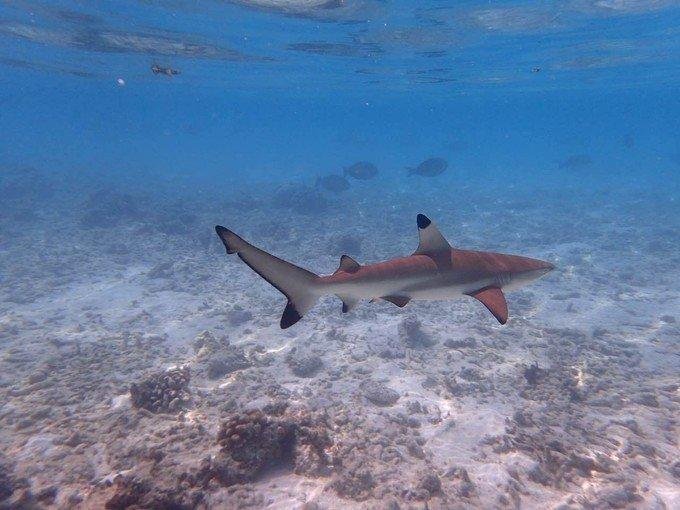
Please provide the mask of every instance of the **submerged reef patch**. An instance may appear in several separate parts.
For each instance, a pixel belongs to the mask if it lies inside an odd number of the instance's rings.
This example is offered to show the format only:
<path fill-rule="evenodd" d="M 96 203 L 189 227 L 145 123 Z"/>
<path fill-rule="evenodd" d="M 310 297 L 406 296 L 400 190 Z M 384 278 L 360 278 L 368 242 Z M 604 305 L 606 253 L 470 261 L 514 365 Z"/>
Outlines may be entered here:
<path fill-rule="evenodd" d="M 7 191 L 8 205 L 0 222 L 3 268 L 0 373 L 0 447 L 0 508 L 307 508 L 592 508 L 672 508 L 667 488 L 679 484 L 677 352 L 680 317 L 675 311 L 677 260 L 671 241 L 679 231 L 673 207 L 655 208 L 665 197 L 636 191 L 620 207 L 616 191 L 586 195 L 593 214 L 580 208 L 574 224 L 564 211 L 572 192 L 553 189 L 539 198 L 516 189 L 512 198 L 488 202 L 489 193 L 466 189 L 469 199 L 455 206 L 465 224 L 459 243 L 483 246 L 490 241 L 501 250 L 523 246 L 556 259 L 565 270 L 542 282 L 540 290 L 515 293 L 513 321 L 499 329 L 469 302 L 413 304 L 402 310 L 388 303 L 361 306 L 342 316 L 334 299 L 320 304 L 317 319 L 292 332 L 282 332 L 264 315 L 283 306 L 284 298 L 216 256 L 223 251 L 210 228 L 208 243 L 192 231 L 223 217 L 280 249 L 283 258 L 303 261 L 311 270 L 332 266 L 342 252 L 372 260 L 389 251 L 411 251 L 414 239 L 399 241 L 398 217 L 422 199 L 429 211 L 442 207 L 444 194 L 394 196 L 363 181 L 340 199 L 326 192 L 327 213 L 304 217 L 291 206 L 272 204 L 273 191 L 231 188 L 228 194 L 246 197 L 244 204 L 224 204 L 223 189 L 191 199 L 171 190 L 139 200 L 138 191 L 123 184 L 97 196 L 104 183 L 35 193 L 47 198 L 35 208 L 28 177 L 3 175 L 0 192 Z M 340 204 L 366 220 L 357 228 L 341 214 Z M 188 365 L 186 376 L 161 368 Z M 92 229 L 78 224 L 90 211 L 92 222 Z"/>
<path fill-rule="evenodd" d="M 155 374 L 140 383 L 133 383 L 130 387 L 130 393 L 132 405 L 137 408 L 142 408 L 154 413 L 167 412 L 176 412 L 186 405 L 190 399 L 189 389 L 190 373 L 188 367 L 182 367 Z"/>
<path fill-rule="evenodd" d="M 327 476 L 331 469 L 331 460 L 326 451 L 333 443 L 323 420 L 305 411 L 287 412 L 281 416 L 269 416 L 258 409 L 249 412 L 233 415 L 221 424 L 217 442 L 221 446 L 220 453 L 203 468 L 202 476 L 206 483 L 212 478 L 227 486 L 253 481 L 268 470 L 276 468 L 285 468 L 307 476 Z"/>
<path fill-rule="evenodd" d="M 399 393 L 392 389 L 377 381 L 370 380 L 363 383 L 361 387 L 362 392 L 366 399 L 377 406 L 384 407 L 388 407 L 393 405 L 399 400 Z"/>
<path fill-rule="evenodd" d="M 221 378 L 234 372 L 250 367 L 252 364 L 246 357 L 243 349 L 236 347 L 229 347 L 222 352 L 218 352 L 208 360 L 207 371 L 207 377 L 212 380 Z"/>

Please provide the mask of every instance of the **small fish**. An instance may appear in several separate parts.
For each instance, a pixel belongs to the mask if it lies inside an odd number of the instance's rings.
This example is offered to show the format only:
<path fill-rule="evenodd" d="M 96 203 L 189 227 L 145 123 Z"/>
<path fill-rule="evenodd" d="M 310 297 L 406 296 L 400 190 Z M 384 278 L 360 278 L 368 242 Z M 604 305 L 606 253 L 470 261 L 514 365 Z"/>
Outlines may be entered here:
<path fill-rule="evenodd" d="M 321 187 L 328 191 L 332 192 L 337 193 L 343 192 L 349 189 L 350 185 L 349 181 L 342 175 L 332 174 L 321 176 L 322 177 L 317 177 L 316 184 L 317 187 Z"/>
<path fill-rule="evenodd" d="M 570 156 L 563 160 L 558 164 L 558 168 L 563 170 L 566 169 L 580 169 L 588 166 L 592 164 L 592 158 L 585 154 L 578 154 Z"/>
<path fill-rule="evenodd" d="M 359 180 L 368 180 L 372 179 L 376 177 L 378 173 L 377 167 L 373 164 L 369 162 L 362 161 L 354 164 L 348 167 L 344 168 L 343 174 L 346 176 L 349 176 Z"/>
<path fill-rule="evenodd" d="M 416 167 L 407 167 L 408 173 L 410 176 L 415 174 L 426 177 L 434 177 L 443 173 L 448 168 L 448 162 L 442 158 L 435 157 L 427 159 L 421 163 Z"/>
<path fill-rule="evenodd" d="M 150 68 L 154 74 L 164 74 L 164 75 L 172 77 L 174 75 L 179 75 L 181 71 L 168 67 L 163 67 L 158 65 L 154 65 Z"/>

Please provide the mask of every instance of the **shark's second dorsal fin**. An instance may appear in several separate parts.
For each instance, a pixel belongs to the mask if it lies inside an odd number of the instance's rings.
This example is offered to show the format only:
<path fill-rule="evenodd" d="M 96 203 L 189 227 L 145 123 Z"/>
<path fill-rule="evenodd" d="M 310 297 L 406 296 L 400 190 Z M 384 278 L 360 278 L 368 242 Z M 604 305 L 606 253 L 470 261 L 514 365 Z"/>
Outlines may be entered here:
<path fill-rule="evenodd" d="M 406 296 L 383 296 L 381 299 L 388 301 L 401 308 L 405 306 L 410 302 L 410 298 Z"/>
<path fill-rule="evenodd" d="M 451 248 L 451 247 L 447 240 L 444 238 L 435 225 L 428 217 L 422 214 L 417 214 L 417 223 L 419 231 L 419 244 L 417 249 L 414 254 L 419 255 L 432 255 L 443 252 L 448 252 Z"/>
<path fill-rule="evenodd" d="M 360 269 L 360 264 L 353 259 L 347 255 L 342 255 L 340 259 L 340 264 L 338 268 L 335 273 L 342 272 L 354 273 Z"/>

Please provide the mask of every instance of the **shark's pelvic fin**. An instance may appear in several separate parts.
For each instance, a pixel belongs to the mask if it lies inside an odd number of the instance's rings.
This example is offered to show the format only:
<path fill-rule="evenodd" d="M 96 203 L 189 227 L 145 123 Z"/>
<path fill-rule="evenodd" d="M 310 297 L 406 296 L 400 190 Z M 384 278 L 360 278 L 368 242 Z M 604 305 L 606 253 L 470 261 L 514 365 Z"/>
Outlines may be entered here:
<path fill-rule="evenodd" d="M 451 246 L 439 231 L 433 222 L 426 216 L 422 214 L 417 214 L 417 223 L 419 231 L 419 244 L 417 249 L 414 254 L 419 255 L 434 255 L 443 252 L 450 252 Z"/>
<path fill-rule="evenodd" d="M 340 263 L 338 268 L 334 274 L 343 272 L 348 273 L 355 273 L 360 269 L 361 265 L 348 255 L 342 255 L 340 259 Z M 349 296 L 337 295 L 342 301 L 342 313 L 348 313 L 356 306 L 359 301 L 359 299 Z"/>
<path fill-rule="evenodd" d="M 353 309 L 357 304 L 359 301 L 359 299 L 353 297 L 347 296 L 338 296 L 342 301 L 343 305 L 342 307 L 342 311 L 343 313 L 347 313 Z"/>
<path fill-rule="evenodd" d="M 388 301 L 401 308 L 405 306 L 410 302 L 411 298 L 404 296 L 384 296 L 380 298 L 387 301 Z"/>
<path fill-rule="evenodd" d="M 497 287 L 489 286 L 468 294 L 476 299 L 486 306 L 487 309 L 493 314 L 500 324 L 506 324 L 508 317 L 508 309 L 505 297 L 501 289 Z"/>
<path fill-rule="evenodd" d="M 340 263 L 338 268 L 334 274 L 339 272 L 343 272 L 354 273 L 360 269 L 360 264 L 353 259 L 347 255 L 342 255 L 340 259 Z"/>

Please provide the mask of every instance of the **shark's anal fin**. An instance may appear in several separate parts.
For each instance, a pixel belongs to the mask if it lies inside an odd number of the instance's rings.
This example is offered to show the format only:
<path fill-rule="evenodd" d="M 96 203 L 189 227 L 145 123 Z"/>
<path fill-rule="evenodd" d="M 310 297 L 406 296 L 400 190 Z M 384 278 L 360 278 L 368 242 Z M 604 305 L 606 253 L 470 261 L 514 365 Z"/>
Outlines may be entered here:
<path fill-rule="evenodd" d="M 410 298 L 405 296 L 382 296 L 381 299 L 388 301 L 401 308 L 405 306 L 410 302 Z"/>
<path fill-rule="evenodd" d="M 343 305 L 342 307 L 342 311 L 343 313 L 347 313 L 353 309 L 356 306 L 359 301 L 359 299 L 353 297 L 345 296 L 338 296 L 342 301 Z"/>
<path fill-rule="evenodd" d="M 493 314 L 500 324 L 506 324 L 508 317 L 508 309 L 505 297 L 502 291 L 499 287 L 489 286 L 467 294 L 476 299 L 486 306 L 487 309 Z"/>
<path fill-rule="evenodd" d="M 338 268 L 335 273 L 342 272 L 353 273 L 359 270 L 361 265 L 348 255 L 342 255 L 340 259 L 340 264 Z"/>
<path fill-rule="evenodd" d="M 414 254 L 419 255 L 435 255 L 444 252 L 448 254 L 452 247 L 439 231 L 433 222 L 426 216 L 422 214 L 417 214 L 417 223 L 419 231 L 419 244 L 417 249 Z"/>

